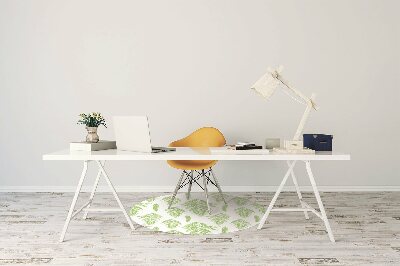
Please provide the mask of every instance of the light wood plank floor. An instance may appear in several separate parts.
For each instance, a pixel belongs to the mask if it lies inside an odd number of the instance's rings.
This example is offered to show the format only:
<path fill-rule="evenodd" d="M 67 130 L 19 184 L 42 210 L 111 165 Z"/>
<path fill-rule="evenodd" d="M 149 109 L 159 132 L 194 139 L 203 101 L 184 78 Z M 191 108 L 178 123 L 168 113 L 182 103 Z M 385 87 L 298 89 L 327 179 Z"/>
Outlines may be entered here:
<path fill-rule="evenodd" d="M 303 213 L 272 213 L 268 221 L 262 230 L 253 229 L 225 235 L 201 236 L 174 235 L 152 232 L 138 225 L 136 231 L 131 232 L 122 214 L 89 214 L 88 220 L 82 220 L 81 214 L 71 222 L 64 244 L 57 242 L 72 198 L 72 193 L 0 193 L 0 264 L 98 265 L 164 265 L 168 264 L 195 265 L 380 265 L 400 265 L 400 192 L 371 193 L 367 192 L 347 192 L 345 193 L 321 193 L 337 243 L 330 243 L 321 220 L 311 213 L 308 221 L 304 219 Z M 127 208 L 143 199 L 163 193 L 120 193 L 121 199 Z M 281 194 L 278 206 L 297 206 L 298 202 L 295 193 L 288 192 Z M 272 193 L 239 193 L 265 205 L 271 200 Z M 96 205 L 116 206 L 111 194 L 99 193 L 95 199 Z M 317 206 L 311 193 L 304 193 L 304 198 L 314 206 Z M 89 195 L 85 192 L 78 203 L 83 203 Z"/>

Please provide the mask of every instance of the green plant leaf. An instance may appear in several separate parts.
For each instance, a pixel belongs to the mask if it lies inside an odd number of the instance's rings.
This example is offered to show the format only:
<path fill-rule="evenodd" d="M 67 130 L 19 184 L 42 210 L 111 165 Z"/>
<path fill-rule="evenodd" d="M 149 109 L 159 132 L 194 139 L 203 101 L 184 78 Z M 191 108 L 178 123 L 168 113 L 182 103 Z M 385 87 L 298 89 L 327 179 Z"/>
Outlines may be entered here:
<path fill-rule="evenodd" d="M 200 216 L 204 216 L 208 209 L 206 201 L 197 199 L 191 199 L 193 200 L 186 201 L 184 205 L 185 207 L 195 214 Z"/>
<path fill-rule="evenodd" d="M 222 228 L 221 232 L 223 233 L 227 233 L 228 231 L 228 226 L 227 228 L 226 226 Z"/>
<path fill-rule="evenodd" d="M 222 195 L 219 193 L 217 194 L 212 195 L 212 196 L 216 202 L 220 202 L 224 200 Z"/>
<path fill-rule="evenodd" d="M 256 208 L 259 213 L 264 214 L 266 212 L 266 208 L 264 206 L 257 203 L 254 203 L 251 205 L 255 207 L 253 208 Z"/>
<path fill-rule="evenodd" d="M 216 229 L 212 226 L 208 225 L 204 223 L 198 222 L 192 222 L 192 223 L 185 225 L 184 228 L 191 234 L 196 234 L 200 235 L 207 234 L 211 232 Z"/>
<path fill-rule="evenodd" d="M 169 229 L 173 229 L 180 225 L 181 223 L 179 221 L 171 219 L 167 220 L 163 221 L 163 222 Z"/>
<path fill-rule="evenodd" d="M 141 209 L 142 211 L 142 207 L 138 205 L 133 206 L 130 210 L 129 215 L 132 216 L 137 215 L 137 214 Z"/>
<path fill-rule="evenodd" d="M 254 212 L 253 210 L 243 207 L 238 207 L 240 208 L 236 208 L 235 211 L 240 217 L 245 218 L 249 217 L 250 214 Z"/>
<path fill-rule="evenodd" d="M 188 222 L 191 220 L 191 216 L 185 216 L 185 221 Z"/>
<path fill-rule="evenodd" d="M 249 226 L 249 223 L 246 221 L 242 219 L 237 219 L 239 220 L 232 221 L 232 225 L 233 223 L 237 229 L 244 229 Z"/>
<path fill-rule="evenodd" d="M 159 205 L 157 204 L 153 204 L 153 210 L 157 212 L 159 208 Z"/>
<path fill-rule="evenodd" d="M 175 218 L 179 217 L 179 216 L 185 211 L 179 208 L 174 207 L 170 207 L 172 208 L 166 210 L 167 213 L 171 216 Z"/>
<path fill-rule="evenodd" d="M 163 200 L 169 205 L 171 201 L 173 196 L 166 196 L 168 197 L 164 197 Z M 180 202 L 180 199 L 179 199 L 175 197 L 173 203 L 171 204 L 176 204 Z"/>
<path fill-rule="evenodd" d="M 228 215 L 224 213 L 220 213 L 215 215 L 214 215 L 210 217 L 211 220 L 218 225 L 220 225 L 224 223 L 229 219 L 229 215 Z"/>
<path fill-rule="evenodd" d="M 151 225 L 156 223 L 161 217 L 161 215 L 155 213 L 151 213 L 140 217 L 147 225 Z"/>

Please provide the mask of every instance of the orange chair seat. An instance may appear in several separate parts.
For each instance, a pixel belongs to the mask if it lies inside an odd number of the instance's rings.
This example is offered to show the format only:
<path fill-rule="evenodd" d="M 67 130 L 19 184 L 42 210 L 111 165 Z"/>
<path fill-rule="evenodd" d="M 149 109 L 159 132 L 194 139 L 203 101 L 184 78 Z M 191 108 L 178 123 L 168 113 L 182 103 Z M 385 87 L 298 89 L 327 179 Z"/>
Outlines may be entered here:
<path fill-rule="evenodd" d="M 173 147 L 220 147 L 225 145 L 226 141 L 222 133 L 218 129 L 211 127 L 203 127 L 190 134 L 190 135 L 182 139 L 173 142 L 168 146 Z M 215 165 L 218 162 L 215 160 L 168 160 L 167 163 L 172 167 L 177 169 L 186 170 L 198 170 L 207 169 Z"/>
<path fill-rule="evenodd" d="M 215 165 L 218 162 L 215 160 L 170 160 L 166 162 L 171 166 L 171 167 L 183 170 L 198 170 L 207 169 Z"/>

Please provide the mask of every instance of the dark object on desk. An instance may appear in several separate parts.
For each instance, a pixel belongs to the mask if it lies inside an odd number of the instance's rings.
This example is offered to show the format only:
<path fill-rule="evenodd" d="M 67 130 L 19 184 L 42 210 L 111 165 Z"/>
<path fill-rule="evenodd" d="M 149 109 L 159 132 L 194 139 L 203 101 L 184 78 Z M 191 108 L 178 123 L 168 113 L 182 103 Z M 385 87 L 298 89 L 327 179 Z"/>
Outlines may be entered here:
<path fill-rule="evenodd" d="M 235 148 L 237 150 L 249 150 L 258 149 L 262 149 L 262 146 L 259 146 L 254 144 L 251 144 L 247 145 L 236 145 Z"/>
<path fill-rule="evenodd" d="M 176 148 L 166 147 L 152 147 L 152 153 L 167 152 L 177 151 L 176 150 Z"/>
<path fill-rule="evenodd" d="M 303 134 L 303 146 L 310 149 L 317 151 L 332 151 L 332 143 L 333 135 L 317 134 Z"/>

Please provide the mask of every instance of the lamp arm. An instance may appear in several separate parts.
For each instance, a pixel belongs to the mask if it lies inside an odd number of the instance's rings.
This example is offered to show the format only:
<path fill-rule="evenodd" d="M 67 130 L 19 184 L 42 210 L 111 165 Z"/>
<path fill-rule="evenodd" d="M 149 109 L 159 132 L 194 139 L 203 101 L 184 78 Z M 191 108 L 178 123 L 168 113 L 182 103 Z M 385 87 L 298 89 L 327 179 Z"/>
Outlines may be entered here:
<path fill-rule="evenodd" d="M 310 98 L 311 99 L 307 99 L 307 105 L 302 117 L 299 124 L 295 134 L 293 138 L 293 140 L 300 140 L 300 137 L 302 133 L 306 122 L 308 118 L 310 112 L 312 108 L 316 108 L 314 106 L 314 101 L 316 97 L 317 96 L 313 93 Z"/>
<path fill-rule="evenodd" d="M 308 97 L 303 94 L 298 90 L 290 86 L 287 81 L 284 80 L 281 75 L 278 75 L 276 78 L 286 87 L 290 90 L 296 95 L 304 101 L 303 105 L 304 104 L 309 104 L 307 103 L 311 100 Z"/>

